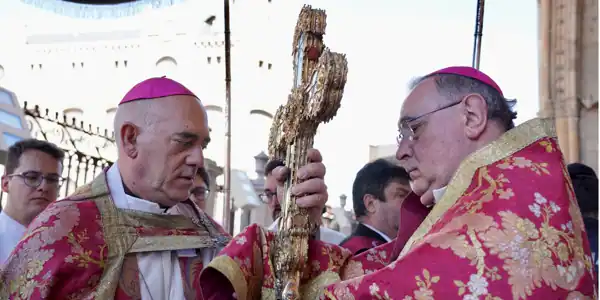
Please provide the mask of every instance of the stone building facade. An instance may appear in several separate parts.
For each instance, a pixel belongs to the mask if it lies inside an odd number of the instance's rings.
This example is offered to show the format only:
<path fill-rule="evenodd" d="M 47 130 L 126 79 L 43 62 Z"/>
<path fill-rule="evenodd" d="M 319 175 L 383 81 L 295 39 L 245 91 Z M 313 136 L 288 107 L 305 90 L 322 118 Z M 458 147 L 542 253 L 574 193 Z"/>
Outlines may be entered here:
<path fill-rule="evenodd" d="M 213 186 L 220 181 L 225 154 L 224 131 L 225 62 L 223 16 L 223 2 L 184 0 L 146 0 L 110 5 L 92 5 L 76 3 L 86 1 L 25 0 L 0 2 L 0 28 L 12 28 L 0 31 L 0 87 L 15 94 L 21 104 L 37 105 L 101 128 L 111 128 L 117 103 L 132 85 L 148 77 L 165 75 L 181 82 L 198 94 L 208 111 L 212 141 L 205 154 Z M 246 173 L 251 180 L 258 179 L 261 175 L 256 173 L 253 157 L 266 149 L 272 113 L 286 99 L 291 73 L 281 62 L 288 59 L 288 53 L 266 45 L 280 45 L 281 41 L 269 41 L 271 30 L 280 30 L 276 25 L 278 4 L 267 1 L 256 5 L 256 13 L 247 14 L 248 4 L 232 2 L 231 11 L 232 42 L 232 167 Z M 217 211 L 223 200 L 212 188 L 208 211 L 219 221 L 222 217 Z M 115 151 L 106 154 L 108 160 L 115 160 Z M 256 43 L 257 39 L 266 43 Z"/>
<path fill-rule="evenodd" d="M 567 163 L 581 162 L 590 166 L 598 172 L 598 18 L 598 0 L 571 1 L 565 0 L 538 0 L 539 22 L 539 85 L 540 117 L 554 117 L 559 142 Z"/>

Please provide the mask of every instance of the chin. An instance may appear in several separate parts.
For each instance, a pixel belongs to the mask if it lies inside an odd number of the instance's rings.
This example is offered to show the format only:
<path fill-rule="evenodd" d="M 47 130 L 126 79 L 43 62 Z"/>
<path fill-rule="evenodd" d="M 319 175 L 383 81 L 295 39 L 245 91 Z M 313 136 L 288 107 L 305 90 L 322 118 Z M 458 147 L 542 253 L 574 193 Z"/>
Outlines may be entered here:
<path fill-rule="evenodd" d="M 172 203 L 174 205 L 178 203 L 182 202 L 188 199 L 189 198 L 189 194 L 186 190 L 185 192 L 176 192 L 168 193 L 168 201 Z"/>
<path fill-rule="evenodd" d="M 429 185 L 424 179 L 420 178 L 417 179 L 409 182 L 412 192 L 419 196 L 419 197 L 426 193 L 429 187 Z"/>

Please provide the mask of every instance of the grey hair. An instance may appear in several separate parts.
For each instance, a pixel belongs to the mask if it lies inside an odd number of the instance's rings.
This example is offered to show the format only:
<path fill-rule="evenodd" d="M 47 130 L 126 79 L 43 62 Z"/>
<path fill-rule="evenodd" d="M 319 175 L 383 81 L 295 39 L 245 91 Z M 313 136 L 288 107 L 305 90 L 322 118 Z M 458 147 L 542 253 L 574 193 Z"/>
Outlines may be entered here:
<path fill-rule="evenodd" d="M 498 90 L 480 81 L 464 76 L 453 74 L 437 74 L 430 76 L 426 76 L 414 79 L 410 82 L 409 87 L 411 90 L 428 78 L 433 77 L 435 81 L 436 88 L 441 95 L 453 101 L 458 101 L 467 94 L 474 93 L 481 95 L 486 101 L 488 109 L 487 118 L 498 121 L 504 128 L 507 131 L 515 127 L 514 120 L 517 116 L 517 112 L 513 109 L 516 104 L 516 100 L 510 100 L 503 97 Z"/>

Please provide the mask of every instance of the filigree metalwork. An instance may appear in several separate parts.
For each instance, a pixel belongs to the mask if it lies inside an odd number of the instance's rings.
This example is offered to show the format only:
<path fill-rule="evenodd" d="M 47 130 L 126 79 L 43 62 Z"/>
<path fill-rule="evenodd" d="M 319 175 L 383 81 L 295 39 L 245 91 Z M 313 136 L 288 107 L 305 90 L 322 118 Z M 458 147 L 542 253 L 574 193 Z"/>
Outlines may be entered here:
<path fill-rule="evenodd" d="M 65 151 L 66 155 L 63 165 L 63 177 L 68 179 L 62 189 L 61 194 L 66 196 L 75 190 L 75 188 L 90 181 L 103 169 L 111 165 L 116 155 L 116 147 L 113 133 L 109 133 L 105 128 L 102 132 L 98 126 L 94 128 L 90 125 L 71 117 L 70 121 L 65 115 L 57 113 L 52 114 L 48 109 L 41 110 L 37 105 L 32 108 L 25 102 L 23 110 L 29 126 L 32 137 L 38 139 L 52 142 Z"/>
<path fill-rule="evenodd" d="M 282 217 L 278 225 L 276 244 L 272 253 L 275 265 L 276 278 L 275 287 L 278 299 L 302 299 L 299 289 L 308 251 L 308 240 L 319 228 L 318 220 L 311 221 L 307 211 L 298 207 L 295 203 L 295 197 L 290 194 L 290 187 L 298 182 L 296 174 L 299 168 L 307 163 L 307 152 L 312 146 L 319 123 L 327 122 L 333 118 L 339 109 L 347 76 L 347 61 L 345 55 L 329 51 L 323 44 L 326 24 L 326 16 L 325 11 L 304 6 L 300 13 L 294 35 L 293 55 L 294 59 L 294 86 L 285 106 L 280 106 L 275 115 L 270 133 L 269 150 L 271 156 L 283 160 L 292 172 L 285 185 L 283 199 L 281 199 Z"/>

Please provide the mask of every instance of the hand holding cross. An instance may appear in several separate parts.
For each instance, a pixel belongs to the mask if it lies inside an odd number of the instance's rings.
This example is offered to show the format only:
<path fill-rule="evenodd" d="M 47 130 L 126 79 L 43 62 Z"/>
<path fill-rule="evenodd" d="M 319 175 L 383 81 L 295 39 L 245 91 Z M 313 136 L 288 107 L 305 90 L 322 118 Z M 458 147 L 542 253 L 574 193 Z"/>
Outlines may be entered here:
<path fill-rule="evenodd" d="M 276 243 L 275 259 L 276 277 L 276 289 L 278 299 L 300 299 L 300 281 L 307 253 L 309 237 L 319 228 L 319 222 L 310 219 L 307 210 L 296 206 L 296 197 L 290 193 L 290 188 L 299 182 L 296 175 L 299 168 L 307 163 L 307 153 L 312 146 L 318 125 L 332 119 L 339 109 L 347 74 L 347 63 L 345 55 L 329 51 L 322 43 L 326 25 L 326 15 L 324 11 L 305 6 L 300 13 L 294 36 L 294 86 L 285 106 L 280 106 L 275 115 L 271 129 L 269 144 L 270 156 L 284 160 L 291 173 L 286 183 L 283 196 L 280 200 L 282 215 L 279 225 Z"/>

